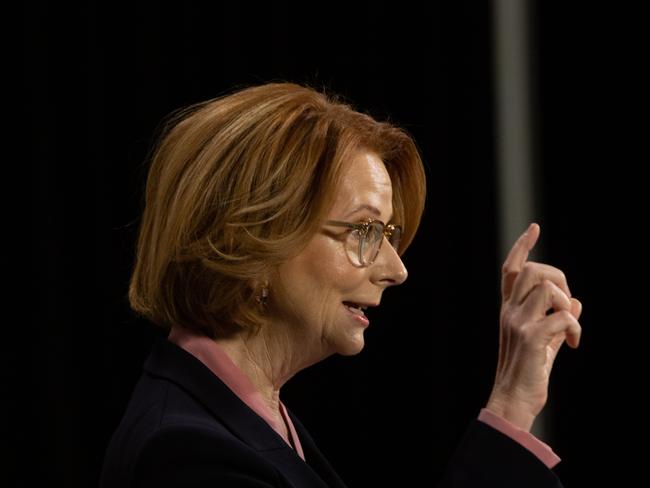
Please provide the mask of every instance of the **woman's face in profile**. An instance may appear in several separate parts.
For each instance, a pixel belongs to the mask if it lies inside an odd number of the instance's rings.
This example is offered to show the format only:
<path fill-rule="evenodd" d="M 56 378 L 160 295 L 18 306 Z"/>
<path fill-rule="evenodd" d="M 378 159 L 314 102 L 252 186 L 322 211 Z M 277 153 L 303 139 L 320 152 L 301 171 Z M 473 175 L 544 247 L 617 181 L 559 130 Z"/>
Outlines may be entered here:
<path fill-rule="evenodd" d="M 366 317 L 347 307 L 344 302 L 377 306 L 386 287 L 403 283 L 407 277 L 407 271 L 396 251 L 385 238 L 375 261 L 365 268 L 354 264 L 349 254 L 350 247 L 346 242 L 351 229 L 324 225 L 300 254 L 283 264 L 278 271 L 278 283 L 272 285 L 270 297 L 274 313 L 284 327 L 288 327 L 296 343 L 304 353 L 316 360 L 334 353 L 350 355 L 360 352 L 364 344 L 363 332 L 369 325 Z M 360 152 L 346 168 L 332 208 L 327 219 L 358 223 L 370 218 L 389 223 L 392 217 L 392 187 L 389 175 L 381 159 L 372 152 Z M 276 284 L 281 286 L 282 294 L 273 294 Z"/>

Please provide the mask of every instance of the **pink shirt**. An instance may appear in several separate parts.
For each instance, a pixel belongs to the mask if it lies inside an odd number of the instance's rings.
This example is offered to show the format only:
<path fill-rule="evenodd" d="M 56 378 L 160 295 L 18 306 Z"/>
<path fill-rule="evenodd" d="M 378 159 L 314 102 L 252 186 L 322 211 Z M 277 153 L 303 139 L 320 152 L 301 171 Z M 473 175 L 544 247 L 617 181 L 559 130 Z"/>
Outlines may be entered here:
<path fill-rule="evenodd" d="M 266 421 L 269 426 L 290 446 L 295 449 L 296 453 L 304 460 L 304 453 L 294 426 L 282 402 L 278 404 L 289 436 L 284 435 L 284 431 L 261 394 L 246 375 L 239 369 L 222 348 L 217 343 L 205 336 L 199 335 L 178 327 L 173 327 L 169 335 L 169 340 L 193 355 L 207 367 L 237 395 L 245 404 Z M 560 462 L 560 458 L 554 453 L 550 447 L 531 434 L 518 428 L 506 420 L 483 407 L 477 419 L 483 422 L 511 438 L 527 449 L 543 462 L 548 468 L 552 468 Z"/>
<path fill-rule="evenodd" d="M 508 421 L 488 410 L 484 408 L 480 411 L 478 419 L 513 439 L 531 452 L 550 469 L 559 463 L 561 459 L 555 454 L 549 446 L 538 439 L 530 433 L 520 429 Z"/>
<path fill-rule="evenodd" d="M 279 402 L 280 412 L 290 437 L 285 435 L 280 423 L 272 413 L 270 406 L 265 402 L 261 394 L 246 375 L 239 369 L 222 348 L 215 342 L 206 336 L 196 334 L 179 327 L 173 327 L 169 335 L 168 339 L 194 356 L 206 366 L 238 396 L 245 404 L 266 421 L 269 426 L 291 447 L 295 449 L 296 453 L 305 461 L 304 453 L 298 435 L 282 401 Z"/>

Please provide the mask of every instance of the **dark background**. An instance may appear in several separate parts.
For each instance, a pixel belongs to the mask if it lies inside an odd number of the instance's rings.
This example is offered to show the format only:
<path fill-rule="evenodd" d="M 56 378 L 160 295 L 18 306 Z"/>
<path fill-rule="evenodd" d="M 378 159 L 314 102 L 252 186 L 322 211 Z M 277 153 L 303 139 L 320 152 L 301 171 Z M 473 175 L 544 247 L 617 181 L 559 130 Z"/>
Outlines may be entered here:
<path fill-rule="evenodd" d="M 66 7 L 54 2 L 29 2 L 24 13 L 24 89 L 32 199 L 29 329 L 4 357 L 17 380 L 11 406 L 8 467 L 0 476 L 16 486 L 96 486 L 106 444 L 122 414 L 157 329 L 130 314 L 126 294 L 146 172 L 145 160 L 160 120 L 173 109 L 254 84 L 278 80 L 305 83 L 341 94 L 360 110 L 402 126 L 414 136 L 426 161 L 429 189 L 426 214 L 416 240 L 403 259 L 411 275 L 404 285 L 385 294 L 381 309 L 372 312 L 364 352 L 353 358 L 333 357 L 297 375 L 283 390 L 283 401 L 301 418 L 349 487 L 433 485 L 467 425 L 487 400 L 496 365 L 501 255 L 498 239 L 491 2 L 453 1 L 374 3 L 302 2 L 153 4 L 133 1 L 128 8 L 101 1 Z M 557 359 L 551 385 L 547 441 L 563 460 L 556 469 L 567 487 L 590 486 L 594 477 L 604 481 L 632 473 L 636 451 L 629 446 L 644 420 L 640 399 L 645 387 L 643 359 L 646 232 L 644 174 L 648 155 L 640 150 L 646 117 L 639 104 L 644 86 L 638 78 L 644 61 L 638 13 L 589 3 L 533 2 L 531 29 L 539 208 L 534 220 L 542 226 L 538 249 L 545 261 L 564 270 L 573 294 L 583 302 L 583 339 L 579 350 L 562 349 Z"/>

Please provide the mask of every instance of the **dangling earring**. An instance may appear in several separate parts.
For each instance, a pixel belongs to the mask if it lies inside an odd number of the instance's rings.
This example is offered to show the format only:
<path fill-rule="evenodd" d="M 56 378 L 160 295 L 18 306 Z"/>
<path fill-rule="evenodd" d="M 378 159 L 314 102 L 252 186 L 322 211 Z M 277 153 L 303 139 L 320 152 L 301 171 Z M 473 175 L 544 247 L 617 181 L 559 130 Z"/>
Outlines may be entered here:
<path fill-rule="evenodd" d="M 262 287 L 261 294 L 256 297 L 257 302 L 263 307 L 267 305 L 268 301 L 269 291 L 268 286 L 268 282 L 265 282 L 264 286 Z"/>

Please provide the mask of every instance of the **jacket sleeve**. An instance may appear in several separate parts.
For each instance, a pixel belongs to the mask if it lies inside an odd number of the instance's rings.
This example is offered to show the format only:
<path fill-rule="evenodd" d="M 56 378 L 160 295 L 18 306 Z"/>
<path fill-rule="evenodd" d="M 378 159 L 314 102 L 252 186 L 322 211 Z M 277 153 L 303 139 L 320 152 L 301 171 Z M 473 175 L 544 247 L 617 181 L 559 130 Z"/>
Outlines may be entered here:
<path fill-rule="evenodd" d="M 563 488 L 559 478 L 530 451 L 514 440 L 490 426 L 476 419 L 470 423 L 465 434 L 451 459 L 439 488 L 521 488 Z"/>
<path fill-rule="evenodd" d="M 281 480 L 272 465 L 263 462 L 251 449 L 244 445 L 236 445 L 221 438 L 210 435 L 205 429 L 183 425 L 160 428 L 145 442 L 136 460 L 132 487 L 137 488 L 212 488 L 216 487 L 249 488 L 270 488 L 285 487 L 286 483 Z"/>

